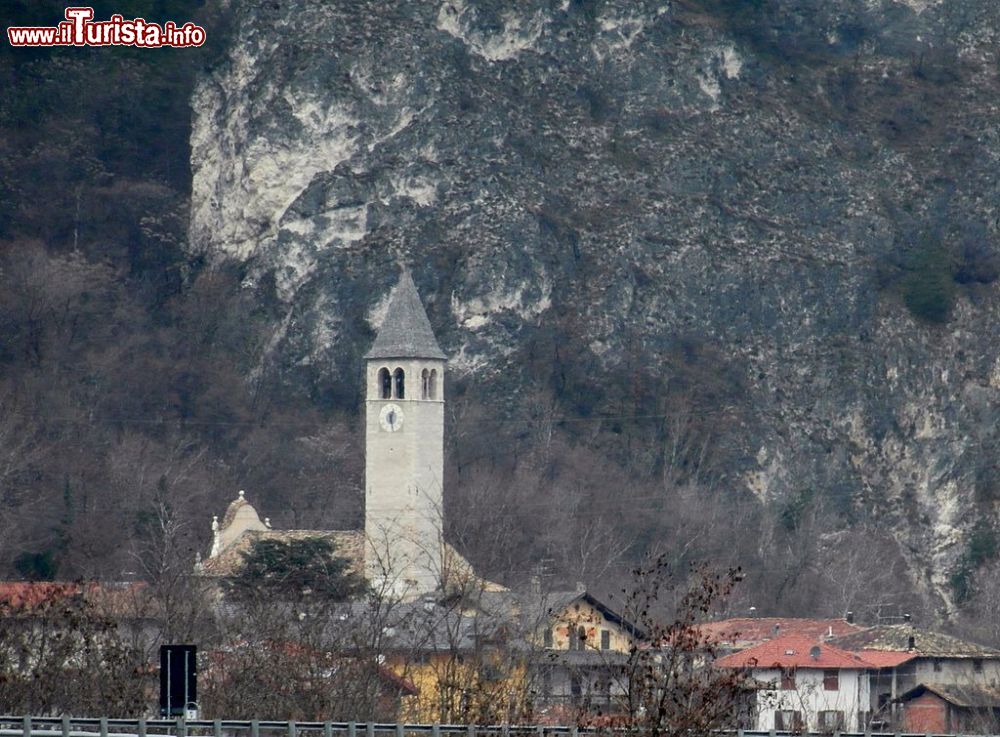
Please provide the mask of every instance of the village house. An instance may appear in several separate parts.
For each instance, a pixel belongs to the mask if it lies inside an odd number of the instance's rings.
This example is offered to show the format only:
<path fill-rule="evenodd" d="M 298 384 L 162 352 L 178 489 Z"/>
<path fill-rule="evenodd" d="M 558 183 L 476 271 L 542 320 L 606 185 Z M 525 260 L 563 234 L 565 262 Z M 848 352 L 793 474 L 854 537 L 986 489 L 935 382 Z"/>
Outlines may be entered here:
<path fill-rule="evenodd" d="M 838 730 L 864 729 L 859 720 L 870 699 L 868 673 L 871 665 L 856 654 L 827 644 L 807 635 L 795 634 L 782 636 L 720 658 L 715 663 L 715 667 L 747 670 L 758 686 L 755 692 L 756 730 L 832 732 Z"/>
<path fill-rule="evenodd" d="M 898 697 L 903 706 L 902 730 L 911 733 L 967 733 L 996 734 L 1000 725 L 1000 688 L 994 686 L 976 685 L 921 684 Z"/>
<path fill-rule="evenodd" d="M 553 722 L 564 722 L 583 713 L 608 713 L 613 711 L 624 691 L 625 669 L 631 648 L 644 637 L 639 628 L 579 585 L 575 590 L 543 593 L 536 588 L 525 598 L 526 610 L 537 622 L 531 666 L 534 677 L 536 711 L 541 719 Z"/>
<path fill-rule="evenodd" d="M 832 639 L 831 645 L 854 651 L 874 665 L 869 677 L 869 723 L 873 728 L 894 727 L 907 721 L 910 709 L 925 709 L 929 699 L 914 705 L 912 695 L 919 686 L 927 686 L 942 699 L 941 694 L 948 693 L 958 698 L 956 689 L 988 689 L 977 697 L 977 703 L 1000 684 L 1000 651 L 941 633 L 919 629 L 908 623 L 887 625 L 878 625 Z M 940 710 L 946 711 L 943 701 Z"/>
<path fill-rule="evenodd" d="M 386 665 L 415 685 L 419 694 L 404 700 L 404 715 L 412 721 L 475 720 L 499 721 L 538 720 L 551 723 L 573 721 L 585 714 L 606 714 L 614 710 L 622 689 L 624 665 L 639 631 L 608 606 L 582 589 L 544 593 L 535 588 L 523 592 L 499 591 L 476 591 L 464 601 L 437 602 L 431 599 L 394 607 L 383 652 Z"/>
<path fill-rule="evenodd" d="M 758 681 L 773 682 L 776 676 L 768 666 L 777 663 L 783 668 L 794 668 L 798 674 L 793 680 L 786 671 L 782 683 L 790 688 L 765 689 L 758 694 L 760 707 L 757 721 L 760 729 L 810 727 L 844 722 L 845 729 L 903 729 L 907 731 L 949 731 L 940 725 L 957 726 L 983 723 L 1000 709 L 1000 651 L 957 638 L 917 628 L 908 622 L 865 627 L 858 625 L 849 614 L 846 619 L 768 618 L 735 618 L 706 623 L 700 628 L 726 656 L 716 663 L 724 667 L 748 667 Z M 835 683 L 832 672 L 825 675 L 820 689 L 817 663 L 835 650 L 851 659 L 843 662 Z M 818 652 L 820 659 L 804 658 L 802 652 Z"/>

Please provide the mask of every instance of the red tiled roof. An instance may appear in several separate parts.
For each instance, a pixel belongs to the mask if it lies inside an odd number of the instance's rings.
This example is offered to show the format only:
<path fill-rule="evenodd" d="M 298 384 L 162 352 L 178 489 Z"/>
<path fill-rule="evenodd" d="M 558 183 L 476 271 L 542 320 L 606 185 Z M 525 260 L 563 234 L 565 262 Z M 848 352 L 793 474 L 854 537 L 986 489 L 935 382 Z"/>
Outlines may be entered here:
<path fill-rule="evenodd" d="M 82 590 L 80 584 L 74 583 L 52 582 L 0 582 L 0 605 L 15 607 L 34 607 L 44 603 L 64 599 L 77 594 Z"/>
<path fill-rule="evenodd" d="M 790 635 L 777 638 L 729 655 L 715 661 L 716 666 L 728 668 L 804 668 L 827 669 L 864 669 L 874 667 L 858 654 L 842 650 L 807 636 L 797 635 Z"/>
<path fill-rule="evenodd" d="M 895 667 L 920 656 L 918 652 L 870 650 L 867 649 L 857 652 L 863 659 L 877 668 L 888 668 Z"/>
<path fill-rule="evenodd" d="M 116 616 L 139 616 L 150 613 L 143 595 L 147 587 L 144 582 L 110 583 L 90 582 L 0 582 L 0 608 L 17 612 L 38 612 L 47 607 L 78 597 L 82 598 L 105 614 Z"/>
<path fill-rule="evenodd" d="M 856 632 L 863 629 L 840 618 L 827 618 L 823 619 L 767 617 L 768 618 L 732 618 L 699 625 L 703 632 L 718 643 L 744 643 L 751 645 L 787 635 L 795 635 L 806 636 L 818 641 L 822 637 L 832 636 L 837 637 Z"/>

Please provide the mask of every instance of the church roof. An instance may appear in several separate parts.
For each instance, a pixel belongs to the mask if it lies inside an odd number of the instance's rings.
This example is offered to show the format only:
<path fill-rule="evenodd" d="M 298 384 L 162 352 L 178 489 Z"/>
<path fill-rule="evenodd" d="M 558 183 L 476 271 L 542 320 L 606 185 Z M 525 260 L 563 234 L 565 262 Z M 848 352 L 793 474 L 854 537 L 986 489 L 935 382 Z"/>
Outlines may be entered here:
<path fill-rule="evenodd" d="M 372 348 L 365 357 L 369 359 L 390 358 L 428 358 L 445 360 L 447 357 L 441 349 L 434 334 L 413 280 L 408 270 L 404 270 L 392 294 L 386 314 Z"/>
<path fill-rule="evenodd" d="M 255 509 L 245 500 L 245 492 L 241 490 L 237 498 L 229 504 L 223 518 L 221 525 L 222 528 L 228 528 L 235 520 L 237 515 L 241 508 L 245 507 L 249 507 L 255 519 L 259 522 L 259 517 Z"/>
<path fill-rule="evenodd" d="M 259 540 L 273 540 L 287 543 L 295 541 L 313 539 L 326 539 L 334 545 L 336 556 L 347 558 L 351 563 L 350 569 L 358 573 L 363 572 L 364 548 L 364 533 L 359 530 L 333 531 L 303 530 L 247 530 L 235 542 L 215 556 L 211 556 L 203 562 L 202 571 L 205 575 L 223 577 L 235 575 L 244 566 L 244 553 L 249 553 L 254 543 Z"/>

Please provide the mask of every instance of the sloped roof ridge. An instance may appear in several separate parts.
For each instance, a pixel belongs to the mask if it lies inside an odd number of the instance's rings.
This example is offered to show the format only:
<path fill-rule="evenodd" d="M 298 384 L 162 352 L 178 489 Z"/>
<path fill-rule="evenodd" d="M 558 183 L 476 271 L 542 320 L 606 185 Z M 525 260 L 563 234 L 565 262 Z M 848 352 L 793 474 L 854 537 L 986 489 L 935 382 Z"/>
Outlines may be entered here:
<path fill-rule="evenodd" d="M 789 634 L 804 634 L 815 637 L 831 634 L 835 637 L 858 631 L 862 628 L 839 617 L 823 618 L 795 617 L 751 617 L 734 617 L 706 622 L 698 626 L 702 631 L 720 641 L 751 642 L 765 641 Z"/>
<path fill-rule="evenodd" d="M 1000 688 L 983 684 L 952 684 L 937 682 L 921 682 L 899 696 L 897 700 L 904 701 L 918 696 L 926 691 L 934 694 L 948 702 L 960 707 L 973 708 L 995 708 L 1000 706 Z"/>
<path fill-rule="evenodd" d="M 221 526 L 224 529 L 230 526 L 235 519 L 237 512 L 243 507 L 250 507 L 256 516 L 257 510 L 246 500 L 244 491 L 240 490 L 238 496 L 228 505 L 222 521 Z"/>
<path fill-rule="evenodd" d="M 833 638 L 830 643 L 849 650 L 874 650 L 900 652 L 912 652 L 917 656 L 975 657 L 1000 658 L 1000 650 L 939 632 L 921 629 L 909 624 L 882 624 L 869 627 L 853 633 Z M 909 637 L 913 637 L 914 647 L 909 647 Z"/>

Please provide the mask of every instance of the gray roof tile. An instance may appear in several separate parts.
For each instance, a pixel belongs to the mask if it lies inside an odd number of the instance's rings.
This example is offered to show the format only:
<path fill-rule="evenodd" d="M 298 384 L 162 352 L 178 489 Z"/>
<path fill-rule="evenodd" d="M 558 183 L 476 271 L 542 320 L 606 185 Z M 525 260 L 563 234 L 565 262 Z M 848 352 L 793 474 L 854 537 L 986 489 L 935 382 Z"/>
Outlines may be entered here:
<path fill-rule="evenodd" d="M 937 632 L 921 630 L 909 625 L 895 624 L 893 625 L 876 625 L 851 634 L 833 638 L 829 642 L 838 647 L 849 650 L 909 651 L 910 638 L 914 639 L 912 652 L 920 656 L 967 658 L 1000 658 L 1000 654 L 998 650 Z"/>
<path fill-rule="evenodd" d="M 408 270 L 404 270 L 397 285 L 394 290 L 383 322 L 372 347 L 365 357 L 369 359 L 396 358 L 425 358 L 446 360 L 447 357 L 441 349 L 434 334 L 413 280 Z"/>

